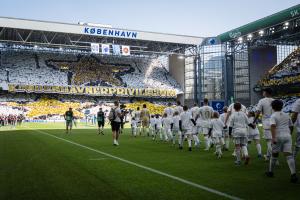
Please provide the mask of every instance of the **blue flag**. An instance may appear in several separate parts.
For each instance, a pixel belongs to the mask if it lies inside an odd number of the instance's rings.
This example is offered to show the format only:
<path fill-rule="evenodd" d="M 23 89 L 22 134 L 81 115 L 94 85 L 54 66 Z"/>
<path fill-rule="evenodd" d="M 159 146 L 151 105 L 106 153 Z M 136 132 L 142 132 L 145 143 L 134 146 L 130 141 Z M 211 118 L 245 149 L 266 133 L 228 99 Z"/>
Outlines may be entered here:
<path fill-rule="evenodd" d="M 121 54 L 120 49 L 120 45 L 112 45 L 113 49 L 113 54 L 116 55 L 120 55 Z"/>

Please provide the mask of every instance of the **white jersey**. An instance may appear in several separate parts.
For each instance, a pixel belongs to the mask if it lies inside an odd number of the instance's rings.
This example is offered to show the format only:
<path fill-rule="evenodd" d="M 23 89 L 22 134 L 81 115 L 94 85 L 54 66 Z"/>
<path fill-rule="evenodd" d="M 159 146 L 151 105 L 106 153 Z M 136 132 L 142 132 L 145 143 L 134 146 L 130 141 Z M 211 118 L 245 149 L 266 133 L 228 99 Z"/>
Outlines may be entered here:
<path fill-rule="evenodd" d="M 185 111 L 181 113 L 180 116 L 181 125 L 183 130 L 191 130 L 193 125 L 191 121 L 192 117 L 191 113 L 189 111 Z"/>
<path fill-rule="evenodd" d="M 150 118 L 150 125 L 153 129 L 155 127 L 156 119 L 157 118 Z"/>
<path fill-rule="evenodd" d="M 228 110 L 229 111 L 232 113 L 236 112 L 236 110 L 234 108 L 234 103 L 233 103 L 229 105 Z M 241 110 L 239 110 L 245 113 L 247 113 L 247 109 L 242 103 L 241 106 Z"/>
<path fill-rule="evenodd" d="M 164 128 L 167 129 L 171 129 L 172 120 L 173 119 L 168 117 L 166 118 L 162 118 L 162 123 Z"/>
<path fill-rule="evenodd" d="M 295 125 L 295 126 L 297 130 L 297 132 L 300 132 L 300 99 L 299 99 L 295 101 L 293 105 L 292 111 L 296 113 L 298 113 L 298 117 L 296 122 Z"/>
<path fill-rule="evenodd" d="M 162 120 L 159 116 L 159 118 L 155 118 L 155 124 L 157 129 L 161 129 L 162 125 Z"/>
<path fill-rule="evenodd" d="M 177 110 L 178 114 L 181 114 L 183 111 L 183 107 L 181 106 L 176 106 L 174 109 L 174 114 Z"/>
<path fill-rule="evenodd" d="M 249 128 L 249 135 L 252 136 L 259 135 L 259 131 L 257 127 L 257 125 L 255 129 L 251 128 Z M 255 118 L 253 117 L 249 117 L 248 120 L 248 122 L 252 124 L 253 123 Z"/>
<path fill-rule="evenodd" d="M 248 125 L 249 123 L 247 115 L 244 112 L 240 111 L 239 112 L 235 112 L 231 114 L 231 119 L 229 125 L 233 130 L 233 136 L 236 137 L 246 137 L 248 133 Z"/>
<path fill-rule="evenodd" d="M 217 119 L 215 118 L 211 120 L 212 136 L 213 137 L 222 137 L 223 127 L 225 126 L 221 119 L 217 118 Z"/>
<path fill-rule="evenodd" d="M 292 121 L 289 115 L 290 114 L 285 113 L 281 111 L 279 112 L 274 112 L 271 116 L 270 121 L 270 125 L 276 125 L 276 137 L 284 138 L 287 137 L 291 137 L 289 126 L 290 128 L 292 125 Z"/>
<path fill-rule="evenodd" d="M 274 99 L 266 97 L 262 99 L 258 102 L 256 109 L 262 113 L 262 120 L 263 128 L 266 129 L 270 129 L 270 118 L 273 112 L 273 110 L 271 104 Z"/>
<path fill-rule="evenodd" d="M 199 114 L 199 112 L 200 108 L 197 106 L 195 106 L 190 109 L 193 119 L 196 120 L 196 118 Z"/>
<path fill-rule="evenodd" d="M 224 123 L 225 123 L 226 115 L 227 115 L 227 113 L 223 113 L 219 116 L 219 119 Z M 228 125 L 228 122 L 227 123 L 226 125 Z M 228 120 L 228 121 L 230 121 Z"/>
<path fill-rule="evenodd" d="M 135 120 L 131 120 L 131 126 L 132 128 L 136 128 L 137 126 L 137 121 Z"/>
<path fill-rule="evenodd" d="M 173 117 L 173 130 L 177 130 L 175 131 L 179 130 L 179 126 L 180 116 L 178 115 L 174 116 Z"/>
<path fill-rule="evenodd" d="M 135 111 L 134 116 L 137 122 L 141 121 L 140 120 L 141 115 L 141 111 Z"/>
<path fill-rule="evenodd" d="M 174 109 L 170 107 L 168 107 L 164 109 L 164 113 L 168 114 L 167 115 L 167 117 L 172 117 L 174 113 Z"/>
<path fill-rule="evenodd" d="M 210 124 L 210 121 L 214 111 L 213 112 L 213 108 L 209 106 L 201 106 L 199 110 L 199 114 L 200 114 L 198 119 L 197 120 L 197 124 L 198 124 L 203 128 L 209 128 Z"/>

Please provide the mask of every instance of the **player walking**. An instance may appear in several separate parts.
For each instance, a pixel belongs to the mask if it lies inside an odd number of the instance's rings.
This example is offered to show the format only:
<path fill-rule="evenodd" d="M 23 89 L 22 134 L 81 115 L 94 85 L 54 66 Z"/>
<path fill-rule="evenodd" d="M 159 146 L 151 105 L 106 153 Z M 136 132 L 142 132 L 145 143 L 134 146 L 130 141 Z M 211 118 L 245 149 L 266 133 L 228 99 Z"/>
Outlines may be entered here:
<path fill-rule="evenodd" d="M 210 125 L 210 121 L 214 111 L 213 112 L 213 108 L 208 105 L 209 103 L 208 99 L 206 97 L 203 101 L 203 105 L 204 104 L 199 110 L 199 115 L 200 113 L 198 120 L 197 118 L 197 123 L 201 126 L 202 132 L 204 136 L 205 146 L 206 146 L 205 150 L 208 151 L 211 145 L 211 139 L 208 134 L 209 133 Z"/>
<path fill-rule="evenodd" d="M 257 109 L 256 116 L 254 122 L 255 124 L 261 113 L 262 115 L 262 121 L 263 127 L 264 137 L 266 141 L 267 147 L 267 154 L 264 156 L 266 161 L 271 157 L 272 151 L 272 137 L 270 127 L 270 118 L 273 112 L 271 105 L 271 104 L 274 99 L 272 98 L 271 97 L 272 93 L 272 89 L 271 88 L 267 88 L 263 90 L 263 96 L 265 97 L 260 100 L 259 101 L 256 108 Z"/>
<path fill-rule="evenodd" d="M 299 99 L 293 104 L 292 113 L 293 111 L 292 117 L 292 121 L 295 125 L 297 131 L 296 142 L 294 152 L 294 157 L 296 160 L 296 157 L 300 149 L 300 114 L 299 116 L 300 110 L 300 99 Z"/>
<path fill-rule="evenodd" d="M 72 125 L 74 118 L 73 112 L 71 107 L 70 109 L 69 107 L 69 110 L 65 112 L 64 118 L 66 121 L 66 134 L 71 133 L 72 129 Z"/>
<path fill-rule="evenodd" d="M 282 112 L 283 104 L 284 103 L 280 100 L 274 100 L 271 105 L 274 111 L 270 118 L 271 131 L 272 135 L 272 154 L 269 165 L 269 168 L 266 174 L 269 177 L 273 177 L 274 175 L 273 171 L 277 161 L 280 152 L 283 152 L 286 157 L 287 163 L 289 167 L 291 174 L 291 182 L 296 183 L 298 180 L 296 173 L 295 165 L 295 161 L 293 156 L 292 153 L 292 136 L 291 138 L 292 130 L 292 121 L 289 115 L 289 114 Z"/>
<path fill-rule="evenodd" d="M 119 145 L 118 141 L 120 132 L 121 120 L 121 110 L 119 106 L 119 102 L 115 100 L 114 105 L 111 109 L 111 110 L 109 114 L 109 120 L 111 121 L 111 125 L 113 138 L 113 144 L 114 146 L 118 146 Z"/>
<path fill-rule="evenodd" d="M 102 110 L 102 108 L 99 108 L 99 112 L 98 110 L 97 114 L 98 130 L 98 134 L 100 134 L 104 135 L 104 131 L 103 131 L 105 123 L 105 114 Z"/>
<path fill-rule="evenodd" d="M 140 117 L 141 117 L 142 127 L 142 133 L 144 136 L 145 132 L 146 131 L 148 137 L 149 135 L 149 128 L 150 114 L 149 110 L 147 108 L 146 104 L 143 104 L 143 109 L 142 109 Z"/>

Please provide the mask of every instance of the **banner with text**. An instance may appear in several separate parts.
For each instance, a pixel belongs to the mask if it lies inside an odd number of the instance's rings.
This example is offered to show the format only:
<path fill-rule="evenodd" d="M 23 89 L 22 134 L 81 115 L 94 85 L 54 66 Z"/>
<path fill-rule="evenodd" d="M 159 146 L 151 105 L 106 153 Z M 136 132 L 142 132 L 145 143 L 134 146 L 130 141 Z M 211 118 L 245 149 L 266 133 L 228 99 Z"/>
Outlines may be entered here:
<path fill-rule="evenodd" d="M 13 93 L 17 92 L 36 93 L 47 93 L 68 94 L 79 95 L 102 96 L 108 96 L 129 97 L 139 97 L 152 98 L 150 97 L 157 98 L 176 98 L 177 94 L 176 90 L 159 89 L 141 88 L 121 88 L 89 86 L 57 86 L 35 85 L 28 85 L 8 84 L 8 91 Z"/>

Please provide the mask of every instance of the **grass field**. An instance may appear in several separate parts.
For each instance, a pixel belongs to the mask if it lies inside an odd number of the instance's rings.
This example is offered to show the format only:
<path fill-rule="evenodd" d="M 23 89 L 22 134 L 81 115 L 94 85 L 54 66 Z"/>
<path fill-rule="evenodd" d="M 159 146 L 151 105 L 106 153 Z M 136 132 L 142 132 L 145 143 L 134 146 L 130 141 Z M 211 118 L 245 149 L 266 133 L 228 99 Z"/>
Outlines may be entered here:
<path fill-rule="evenodd" d="M 267 178 L 263 175 L 267 167 L 267 163 L 257 158 L 254 144 L 250 146 L 251 163 L 247 166 L 235 166 L 231 155 L 232 151 L 225 152 L 223 158 L 219 160 L 213 155 L 214 149 L 209 152 L 203 151 L 203 146 L 199 149 L 195 149 L 191 152 L 187 152 L 187 146 L 182 151 L 168 143 L 158 141 L 154 142 L 148 137 L 131 138 L 129 129 L 120 137 L 120 146 L 116 147 L 112 146 L 111 132 L 106 128 L 104 136 L 98 135 L 95 127 L 80 124 L 77 129 L 74 129 L 72 134 L 66 135 L 63 129 L 64 123 L 43 124 L 28 123 L 15 129 L 0 127 L 0 199 L 7 200 L 13 199 L 18 200 L 22 199 L 35 200 L 57 199 L 61 200 L 72 199 L 148 199 L 154 200 L 163 199 L 298 199 L 300 188 L 300 184 L 293 184 L 289 182 L 290 174 L 285 160 L 281 154 L 280 165 L 275 169 L 275 178 Z M 263 151 L 265 151 L 265 146 L 263 142 Z"/>

